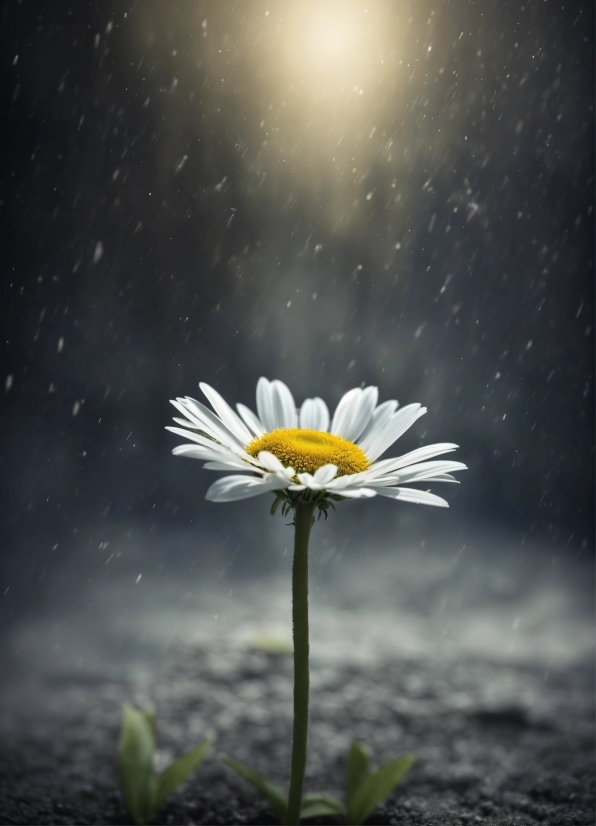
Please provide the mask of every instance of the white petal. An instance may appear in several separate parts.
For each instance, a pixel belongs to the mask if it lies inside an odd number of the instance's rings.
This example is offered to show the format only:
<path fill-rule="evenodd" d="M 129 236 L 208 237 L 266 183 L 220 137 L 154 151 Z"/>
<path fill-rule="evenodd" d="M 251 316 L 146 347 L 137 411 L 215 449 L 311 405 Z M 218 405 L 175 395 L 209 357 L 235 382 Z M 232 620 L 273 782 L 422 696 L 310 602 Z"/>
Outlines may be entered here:
<path fill-rule="evenodd" d="M 223 444 L 234 445 L 244 448 L 246 443 L 235 435 L 222 421 L 222 420 L 204 405 L 200 402 L 190 397 L 186 397 L 182 402 L 186 404 L 187 415 L 192 414 L 203 429 Z"/>
<path fill-rule="evenodd" d="M 414 465 L 409 465 L 402 470 L 401 473 L 425 473 L 429 472 L 436 473 L 451 473 L 457 470 L 466 470 L 469 468 L 462 462 L 456 462 L 445 459 L 439 459 L 438 461 L 430 462 L 419 462 Z"/>
<path fill-rule="evenodd" d="M 421 447 L 399 457 L 377 461 L 368 469 L 362 473 L 370 477 L 378 475 L 383 475 L 439 455 L 455 450 L 458 446 L 451 443 L 440 443 Z"/>
<path fill-rule="evenodd" d="M 359 446 L 366 440 L 374 434 L 381 430 L 393 415 L 395 411 L 399 406 L 397 400 L 388 400 L 380 405 L 375 409 L 371 418 L 368 424 L 358 439 Z"/>
<path fill-rule="evenodd" d="M 230 451 L 230 448 L 221 444 L 221 443 L 194 431 L 170 426 L 166 426 L 165 429 L 178 435 L 202 445 L 216 449 L 222 449 L 226 451 Z"/>
<path fill-rule="evenodd" d="M 314 399 L 306 398 L 302 404 L 299 413 L 299 427 L 303 429 L 319 429 L 314 427 L 315 411 Z"/>
<path fill-rule="evenodd" d="M 358 405 L 362 392 L 361 388 L 353 388 L 342 397 L 334 413 L 330 428 L 330 432 L 334 434 L 346 438 L 343 433 L 348 429 L 352 419 L 352 412 Z"/>
<path fill-rule="evenodd" d="M 315 471 L 314 475 L 307 472 L 297 474 L 300 484 L 291 485 L 289 489 L 296 490 L 300 490 L 306 488 L 313 490 L 325 490 L 338 471 L 337 466 L 330 463 L 319 468 Z"/>
<path fill-rule="evenodd" d="M 184 444 L 175 447 L 172 451 L 173 455 L 180 455 L 203 460 L 204 461 L 217 461 L 227 465 L 231 468 L 238 467 L 243 469 L 246 468 L 255 472 L 262 473 L 266 471 L 259 465 L 257 460 L 247 454 L 233 453 L 231 450 L 218 448 L 215 444 L 213 448 L 188 444 Z"/>
<path fill-rule="evenodd" d="M 234 475 L 220 478 L 210 486 L 206 494 L 206 499 L 216 502 L 225 502 L 248 498 L 276 489 L 279 485 L 279 481 L 275 475 L 273 479 L 268 476 L 263 478 L 257 477 L 248 477 L 241 475 Z"/>
<path fill-rule="evenodd" d="M 236 405 L 240 415 L 249 429 L 251 430 L 255 437 L 260 437 L 265 433 L 265 429 L 255 414 L 247 407 L 239 403 Z"/>
<path fill-rule="evenodd" d="M 226 461 L 228 457 L 236 457 L 254 466 L 256 470 L 260 470 L 260 465 L 258 461 L 241 448 L 233 444 L 229 446 L 220 444 L 207 437 L 193 431 L 167 426 L 166 429 L 194 442 L 209 450 L 215 456 L 222 461 Z M 182 445 L 172 451 L 177 455 L 183 455 L 188 452 L 181 449 L 190 447 L 190 445 Z"/>
<path fill-rule="evenodd" d="M 200 382 L 199 387 L 208 399 L 216 413 L 227 428 L 246 446 L 253 438 L 250 432 L 240 418 L 232 409 L 218 392 L 206 383 Z"/>
<path fill-rule="evenodd" d="M 352 474 L 341 476 L 337 476 L 326 483 L 326 488 L 331 491 L 332 490 L 340 493 L 343 488 L 354 487 L 367 484 L 369 484 L 362 479 L 362 474 Z"/>
<path fill-rule="evenodd" d="M 275 473 L 267 472 L 267 478 L 272 478 L 274 475 L 277 479 L 277 483 L 273 487 L 279 488 L 283 488 L 287 487 L 292 480 L 295 475 L 293 468 L 285 468 L 283 473 Z"/>
<path fill-rule="evenodd" d="M 408 488 L 387 488 L 381 487 L 377 488 L 371 486 L 378 494 L 393 499 L 413 503 L 430 505 L 442 507 L 449 507 L 448 503 L 443 499 L 431 493 Z"/>
<path fill-rule="evenodd" d="M 271 381 L 272 399 L 275 420 L 277 428 L 296 428 L 298 425 L 298 420 L 295 401 L 291 392 L 287 386 L 279 380 Z"/>
<path fill-rule="evenodd" d="M 185 399 L 179 399 L 175 400 L 170 400 L 170 403 L 176 407 L 187 419 L 184 423 L 186 427 L 193 427 L 207 433 L 217 439 L 215 434 L 209 425 L 204 422 L 193 410 L 192 406 L 188 405 Z"/>
<path fill-rule="evenodd" d="M 355 487 L 353 488 L 347 488 L 338 492 L 338 495 L 344 496 L 347 498 L 357 499 L 358 498 L 371 498 L 377 495 L 377 491 L 371 488 L 359 487 Z"/>
<path fill-rule="evenodd" d="M 361 449 L 365 452 L 369 461 L 373 461 L 392 445 L 418 418 L 426 413 L 426 408 L 422 408 L 419 404 L 411 404 L 396 412 L 393 416 L 380 431 L 370 437 L 370 443 L 366 440 L 360 444 Z"/>
<path fill-rule="evenodd" d="M 315 471 L 313 479 L 315 483 L 324 487 L 329 482 L 336 476 L 338 469 L 336 465 L 332 464 L 326 464 Z"/>
<path fill-rule="evenodd" d="M 316 397 L 304 401 L 300 410 L 299 423 L 300 428 L 318 430 L 318 431 L 327 432 L 329 427 L 329 412 L 326 404 L 321 398 Z"/>
<path fill-rule="evenodd" d="M 393 471 L 381 474 L 372 478 L 368 477 L 370 483 L 379 484 L 383 483 L 392 484 L 409 484 L 413 481 L 419 481 L 432 478 L 438 475 L 468 469 L 463 463 L 451 461 L 439 460 L 441 461 L 424 462 L 405 467 L 397 471 Z"/>
<path fill-rule="evenodd" d="M 188 419 L 184 419 L 177 417 L 172 417 L 172 420 L 182 426 L 188 428 L 197 428 L 197 425 L 192 422 Z"/>
<path fill-rule="evenodd" d="M 258 416 L 266 432 L 270 432 L 276 429 L 273 404 L 271 383 L 265 377 L 261 377 L 257 382 L 256 395 L 256 403 Z"/>
<path fill-rule="evenodd" d="M 221 418 L 201 402 L 191 397 L 186 396 L 181 402 L 186 405 L 187 409 L 198 421 L 202 422 L 204 427 L 214 433 L 217 439 L 224 444 L 236 445 L 244 449 L 246 443 L 233 432 L 221 419 Z"/>
<path fill-rule="evenodd" d="M 228 451 L 224 453 L 215 454 L 207 458 L 212 462 L 224 466 L 219 469 L 238 469 L 243 471 L 264 474 L 269 472 L 261 466 L 257 459 L 247 454 L 243 456 Z M 210 467 L 209 469 L 215 469 Z"/>
<path fill-rule="evenodd" d="M 259 462 L 266 470 L 277 473 L 281 473 L 285 475 L 288 468 L 285 467 L 275 455 L 267 451 L 261 451 L 258 455 Z M 293 472 L 289 475 L 294 475 L 292 468 L 289 469 Z"/>
<path fill-rule="evenodd" d="M 253 466 L 244 463 L 240 460 L 236 461 L 231 460 L 229 461 L 209 461 L 202 467 L 205 469 L 221 471 L 239 470 L 242 472 L 253 473 L 257 472 L 262 474 L 263 476 L 267 471 L 257 469 Z"/>
<path fill-rule="evenodd" d="M 378 387 L 368 387 L 363 390 L 356 388 L 359 392 L 358 396 L 354 395 L 353 400 L 345 405 L 340 412 L 341 402 L 339 404 L 336 413 L 337 417 L 336 430 L 331 431 L 353 443 L 363 432 L 369 423 L 379 396 Z M 336 421 L 335 415 L 332 420 Z"/>
<path fill-rule="evenodd" d="M 172 454 L 184 456 L 205 461 L 217 460 L 218 461 L 225 461 L 224 456 L 227 455 L 218 450 L 214 450 L 209 448 L 191 444 L 184 444 L 173 447 Z"/>
<path fill-rule="evenodd" d="M 307 488 L 311 490 L 322 490 L 322 486 L 316 483 L 312 474 L 306 472 L 297 474 L 297 476 L 301 484 L 295 488 L 296 489 L 301 488 L 299 489 Z M 290 488 L 294 489 L 294 485 Z"/>

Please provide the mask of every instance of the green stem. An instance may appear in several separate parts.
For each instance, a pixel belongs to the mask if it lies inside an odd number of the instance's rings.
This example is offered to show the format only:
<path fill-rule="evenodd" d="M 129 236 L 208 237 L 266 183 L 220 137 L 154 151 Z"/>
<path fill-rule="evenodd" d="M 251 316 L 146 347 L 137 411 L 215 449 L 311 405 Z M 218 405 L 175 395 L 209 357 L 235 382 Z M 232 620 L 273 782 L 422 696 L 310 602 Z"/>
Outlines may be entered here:
<path fill-rule="evenodd" d="M 294 711 L 291 768 L 286 824 L 299 824 L 307 751 L 308 718 L 309 708 L 309 638 L 308 615 L 308 547 L 315 507 L 315 503 L 297 504 L 295 511 L 295 536 L 292 581 L 292 609 L 294 656 Z"/>

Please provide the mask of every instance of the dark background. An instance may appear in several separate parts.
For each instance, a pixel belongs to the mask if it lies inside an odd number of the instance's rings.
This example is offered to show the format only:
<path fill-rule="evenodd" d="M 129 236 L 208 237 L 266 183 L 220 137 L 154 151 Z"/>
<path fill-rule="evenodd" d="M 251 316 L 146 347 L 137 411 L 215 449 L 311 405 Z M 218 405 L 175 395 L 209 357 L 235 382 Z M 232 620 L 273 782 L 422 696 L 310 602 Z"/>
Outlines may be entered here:
<path fill-rule="evenodd" d="M 357 525 L 359 538 L 445 537 L 452 548 L 474 536 L 510 535 L 520 548 L 529 536 L 552 558 L 592 559 L 594 534 L 594 80 L 594 5 L 580 2 L 492 2 L 244 3 L 223 2 L 43 3 L 10 0 L 2 11 L 2 175 L 0 198 L 2 245 L 2 612 L 14 619 L 80 593 L 87 582 L 112 577 L 119 566 L 212 566 L 242 576 L 266 572 L 281 533 L 267 514 L 269 500 L 214 506 L 202 497 L 215 477 L 196 463 L 169 455 L 177 440 L 165 431 L 175 395 L 199 396 L 198 381 L 212 383 L 228 401 L 253 405 L 258 376 L 286 380 L 297 399 L 322 394 L 331 408 L 354 384 L 378 384 L 381 397 L 428 405 L 428 415 L 403 438 L 403 449 L 437 441 L 455 441 L 469 469 L 460 486 L 442 489 L 452 506 L 447 513 L 379 500 L 344 506 L 333 524 Z"/>

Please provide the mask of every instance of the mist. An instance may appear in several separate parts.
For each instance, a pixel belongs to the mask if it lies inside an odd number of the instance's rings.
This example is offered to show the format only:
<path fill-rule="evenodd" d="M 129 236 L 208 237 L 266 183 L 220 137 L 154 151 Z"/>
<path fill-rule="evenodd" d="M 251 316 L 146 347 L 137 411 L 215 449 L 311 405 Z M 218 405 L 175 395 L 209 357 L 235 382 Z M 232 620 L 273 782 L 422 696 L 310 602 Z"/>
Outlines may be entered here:
<path fill-rule="evenodd" d="M 399 440 L 399 453 L 433 442 L 453 441 L 468 469 L 446 492 L 449 511 L 389 501 L 346 502 L 313 530 L 311 589 L 323 623 L 313 649 L 323 661 L 333 649 L 361 663 L 403 657 L 486 657 L 515 668 L 525 661 L 556 669 L 585 662 L 593 646 L 594 449 L 594 11 L 584 3 L 508 2 L 287 2 L 45 4 L 13 1 L 5 7 L 2 86 L 5 122 L 0 201 L 3 249 L 2 544 L 0 582 L 7 729 L 14 734 L 30 702 L 59 717 L 64 707 L 48 687 L 53 681 L 107 673 L 150 701 L 148 674 L 187 644 L 241 647 L 262 629 L 289 636 L 292 530 L 280 516 L 269 517 L 270 496 L 221 505 L 203 498 L 216 476 L 195 461 L 170 455 L 178 439 L 165 430 L 175 412 L 168 400 L 184 395 L 202 399 L 199 381 L 215 387 L 229 403 L 254 407 L 258 377 L 284 380 L 298 402 L 320 395 L 332 409 L 349 388 L 375 384 L 381 401 L 420 402 L 429 412 Z"/>

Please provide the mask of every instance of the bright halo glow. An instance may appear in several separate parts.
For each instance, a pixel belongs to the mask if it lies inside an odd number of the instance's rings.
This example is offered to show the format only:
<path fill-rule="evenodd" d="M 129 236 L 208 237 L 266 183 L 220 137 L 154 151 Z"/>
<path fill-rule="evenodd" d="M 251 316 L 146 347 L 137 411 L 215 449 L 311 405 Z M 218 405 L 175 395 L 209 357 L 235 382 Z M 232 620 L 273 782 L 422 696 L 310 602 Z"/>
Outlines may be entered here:
<path fill-rule="evenodd" d="M 326 7 L 313 10 L 311 19 L 299 36 L 299 45 L 303 46 L 307 59 L 317 68 L 323 70 L 343 70 L 358 46 L 357 29 L 353 16 L 344 14 L 336 7 Z"/>
<path fill-rule="evenodd" d="M 287 81 L 309 86 L 314 80 L 328 89 L 332 87 L 342 89 L 355 83 L 363 83 L 368 70 L 379 61 L 383 38 L 379 17 L 360 5 L 347 2 L 322 3 L 297 3 L 287 8 L 284 23 L 279 32 L 287 73 Z"/>
<path fill-rule="evenodd" d="M 370 198 L 386 197 L 383 208 L 390 214 L 392 204 L 401 214 L 405 196 L 397 186 L 403 168 L 411 164 L 414 152 L 436 153 L 430 141 L 436 130 L 426 108 L 435 85 L 429 73 L 431 55 L 435 70 L 437 51 L 428 49 L 438 34 L 439 19 L 449 19 L 449 12 L 435 13 L 435 4 L 422 4 L 429 10 L 413 15 L 411 4 L 348 0 L 294 0 L 273 4 L 263 0 L 248 3 L 193 5 L 194 11 L 178 17 L 181 42 L 176 61 L 186 63 L 176 94 L 160 97 L 168 123 L 179 117 L 199 125 L 208 112 L 214 134 L 243 136 L 237 145 L 246 178 L 248 196 L 261 206 L 282 189 L 288 192 L 289 204 L 306 202 L 338 233 L 351 232 L 369 217 Z M 165 4 L 141 4 L 135 16 L 138 60 L 163 39 L 163 32 L 171 26 Z M 415 99 L 421 111 L 412 119 L 405 104 Z M 193 69 L 198 69 L 201 83 L 193 87 Z M 413 86 L 427 91 L 413 96 Z M 181 156 L 167 158 L 174 165 Z M 175 146 L 175 129 L 170 143 Z"/>

